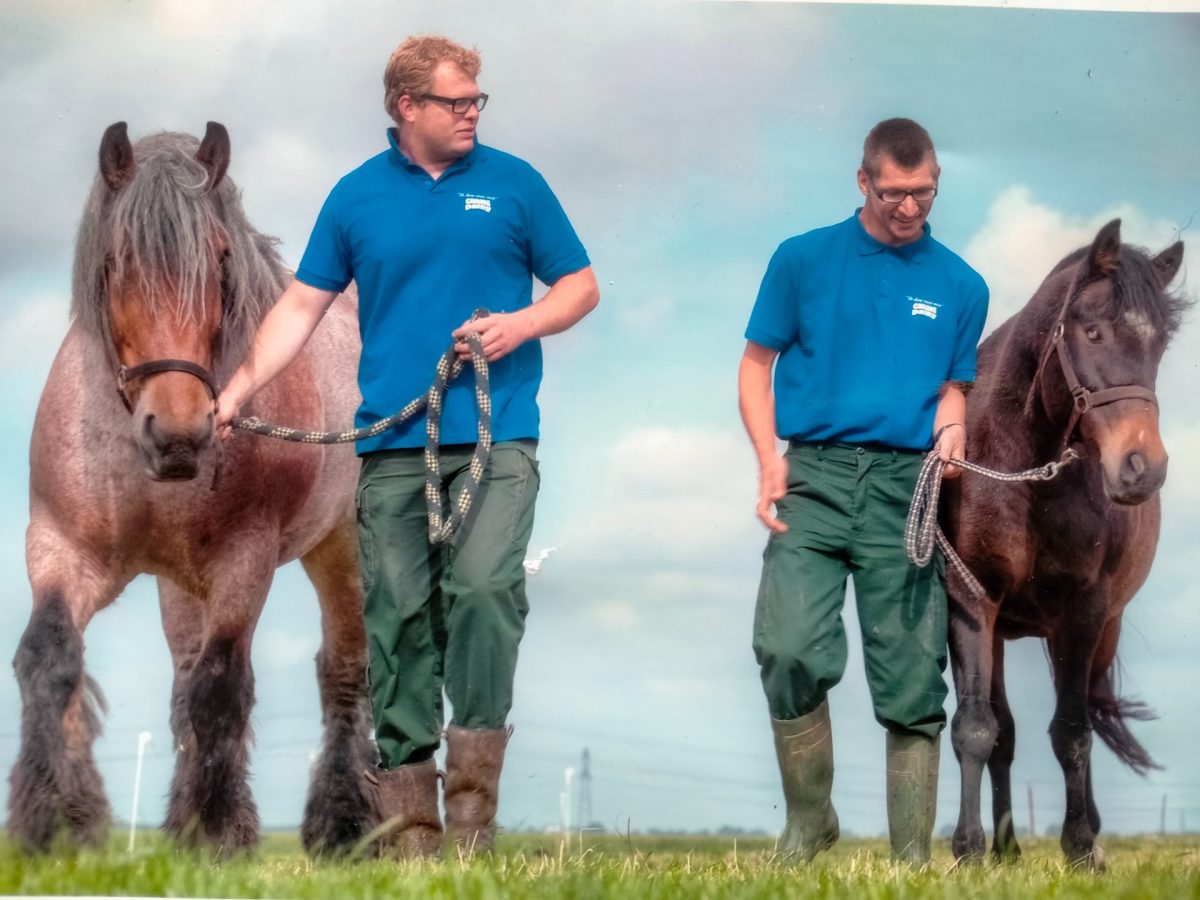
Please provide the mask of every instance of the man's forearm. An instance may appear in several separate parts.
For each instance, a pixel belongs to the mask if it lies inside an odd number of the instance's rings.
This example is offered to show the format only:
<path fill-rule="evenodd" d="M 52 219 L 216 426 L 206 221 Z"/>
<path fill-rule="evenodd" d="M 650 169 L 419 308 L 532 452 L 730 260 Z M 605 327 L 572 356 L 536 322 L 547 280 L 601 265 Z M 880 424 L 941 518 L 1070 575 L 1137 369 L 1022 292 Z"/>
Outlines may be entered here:
<path fill-rule="evenodd" d="M 776 446 L 774 402 L 772 391 L 772 370 L 775 354 L 765 348 L 749 345 L 739 365 L 738 384 L 739 410 L 748 435 L 761 465 L 777 455 Z"/>
<path fill-rule="evenodd" d="M 523 311 L 528 318 L 531 340 L 567 330 L 593 310 L 599 302 L 599 287 L 591 266 L 561 277 L 554 284 L 539 300 Z"/>
<path fill-rule="evenodd" d="M 288 366 L 300 352 L 337 294 L 317 289 L 294 280 L 281 296 L 260 325 L 248 356 L 231 378 L 223 393 L 236 408 L 260 390 Z"/>
<path fill-rule="evenodd" d="M 933 430 L 935 435 L 942 429 L 953 424 L 960 425 L 965 431 L 966 423 L 966 396 L 962 384 L 955 382 L 945 382 L 940 390 L 940 395 L 935 417 Z"/>

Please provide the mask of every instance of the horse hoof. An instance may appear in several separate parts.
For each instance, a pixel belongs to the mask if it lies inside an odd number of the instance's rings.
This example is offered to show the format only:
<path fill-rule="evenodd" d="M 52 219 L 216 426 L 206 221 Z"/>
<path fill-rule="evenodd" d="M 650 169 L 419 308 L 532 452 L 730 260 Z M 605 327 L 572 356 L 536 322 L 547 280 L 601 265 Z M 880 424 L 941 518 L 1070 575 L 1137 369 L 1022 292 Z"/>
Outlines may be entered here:
<path fill-rule="evenodd" d="M 984 859 L 984 854 L 981 852 L 976 853 L 972 852 L 959 852 L 956 848 L 954 851 L 955 859 L 954 868 L 975 868 L 980 866 Z"/>
<path fill-rule="evenodd" d="M 1010 839 L 1002 844 L 998 843 L 993 845 L 992 852 L 992 859 L 998 864 L 1009 864 L 1017 862 L 1021 858 L 1022 854 L 1021 848 L 1015 839 Z"/>
<path fill-rule="evenodd" d="M 1094 843 L 1090 849 L 1070 855 L 1068 860 L 1071 867 L 1075 869 L 1089 871 L 1099 874 L 1107 871 L 1106 856 L 1102 848 L 1098 843 Z"/>
<path fill-rule="evenodd" d="M 955 834 L 952 840 L 952 851 L 958 864 L 965 865 L 973 865 L 983 862 L 986 846 L 984 833 L 980 830 L 974 833 L 960 834 Z"/>

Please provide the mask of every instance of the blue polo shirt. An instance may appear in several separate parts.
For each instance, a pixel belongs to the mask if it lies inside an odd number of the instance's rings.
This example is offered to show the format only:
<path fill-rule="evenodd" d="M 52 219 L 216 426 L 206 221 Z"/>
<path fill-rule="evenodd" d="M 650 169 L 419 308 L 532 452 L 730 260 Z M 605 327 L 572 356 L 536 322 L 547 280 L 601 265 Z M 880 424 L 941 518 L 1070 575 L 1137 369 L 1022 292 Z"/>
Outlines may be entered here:
<path fill-rule="evenodd" d="M 438 359 L 452 342 L 451 333 L 481 306 L 495 313 L 516 311 L 532 304 L 532 276 L 548 285 L 589 265 L 587 254 L 552 191 L 538 172 L 515 156 L 478 144 L 435 180 L 400 152 L 393 129 L 388 132 L 390 148 L 343 177 L 332 190 L 320 212 L 296 276 L 301 282 L 323 290 L 343 291 L 353 279 L 358 287 L 360 331 L 363 343 L 358 378 L 363 400 L 355 419 L 359 428 L 391 415 L 430 388 Z M 541 343 L 533 339 L 489 366 L 495 441 L 538 437 L 539 415 L 536 399 L 542 375 Z M 472 371 L 469 365 L 448 389 L 440 424 L 443 444 L 473 443 L 478 435 Z M 359 454 L 382 449 L 419 447 L 425 444 L 425 417 L 421 416 L 357 445 Z"/>
<path fill-rule="evenodd" d="M 766 271 L 745 335 L 748 340 L 779 352 L 773 376 L 777 434 L 784 439 L 815 442 L 874 443 L 898 449 L 924 450 L 930 447 L 939 389 L 947 380 L 970 382 L 975 379 L 976 349 L 987 313 L 988 290 L 982 278 L 960 258 L 930 236 L 928 224 L 921 239 L 896 248 L 876 241 L 863 227 L 856 213 L 845 221 L 789 239 L 779 246 Z"/>

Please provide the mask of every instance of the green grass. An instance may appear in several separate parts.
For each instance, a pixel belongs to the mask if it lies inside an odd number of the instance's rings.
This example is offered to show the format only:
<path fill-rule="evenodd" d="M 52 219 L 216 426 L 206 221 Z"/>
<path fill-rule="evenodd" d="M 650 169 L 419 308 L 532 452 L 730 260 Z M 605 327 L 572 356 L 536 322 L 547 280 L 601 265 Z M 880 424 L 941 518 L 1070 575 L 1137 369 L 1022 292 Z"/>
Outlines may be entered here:
<path fill-rule="evenodd" d="M 768 840 L 696 837 L 614 836 L 576 838 L 566 847 L 556 836 L 501 835 L 496 857 L 467 863 L 311 862 L 301 853 L 294 835 L 269 835 L 255 855 L 217 863 L 200 856 L 175 850 L 163 840 L 150 837 L 131 855 L 116 838 L 107 852 L 65 852 L 30 858 L 0 843 L 0 894 L 82 894 L 192 897 L 345 898 L 592 898 L 862 898 L 869 900 L 907 900 L 911 898 L 1121 898 L 1127 900 L 1200 897 L 1200 838 L 1107 838 L 1109 870 L 1104 876 L 1070 869 L 1063 862 L 1055 839 L 1027 842 L 1020 862 L 955 869 L 946 842 L 937 843 L 933 865 L 916 871 L 889 861 L 883 840 L 844 840 L 810 866 L 789 866 L 772 859 Z"/>

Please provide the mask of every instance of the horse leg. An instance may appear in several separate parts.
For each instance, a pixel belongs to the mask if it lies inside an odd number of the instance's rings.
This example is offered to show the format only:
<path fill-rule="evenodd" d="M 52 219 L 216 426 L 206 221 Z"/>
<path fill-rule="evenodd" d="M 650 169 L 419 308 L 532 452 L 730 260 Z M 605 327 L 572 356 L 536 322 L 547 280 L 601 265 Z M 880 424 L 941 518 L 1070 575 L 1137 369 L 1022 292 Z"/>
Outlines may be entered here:
<path fill-rule="evenodd" d="M 1011 782 L 1011 769 L 1015 752 L 1015 724 L 1007 697 L 1004 680 L 1004 638 L 993 636 L 993 674 L 991 684 L 991 707 L 997 723 L 997 735 L 995 744 L 987 765 L 992 788 L 994 837 L 992 853 L 997 860 L 1014 860 L 1020 856 L 1020 849 L 1016 839 L 1013 818 Z"/>
<path fill-rule="evenodd" d="M 176 681 L 173 693 L 173 730 L 179 742 L 166 831 L 184 845 L 209 846 L 219 857 L 254 847 L 259 841 L 259 817 L 247 783 L 251 734 L 249 718 L 254 699 L 254 680 L 250 655 L 251 640 L 273 573 L 274 559 L 223 560 L 213 568 L 222 574 L 210 593 L 222 601 L 209 603 L 164 581 L 159 588 L 164 620 L 173 619 L 168 634 L 191 626 L 193 637 L 176 637 L 174 646 L 182 650 L 176 658 Z M 256 543 L 245 537 L 246 546 Z"/>
<path fill-rule="evenodd" d="M 13 664 L 22 700 L 20 746 L 10 777 L 8 832 L 15 843 L 35 852 L 48 850 L 57 834 L 64 831 L 75 844 L 100 847 L 106 838 L 111 814 L 92 750 L 106 706 L 97 684 L 85 673 L 83 632 L 95 612 L 110 603 L 123 585 L 116 584 L 108 573 L 95 571 L 86 556 L 67 544 L 55 530 L 40 526 L 35 517 L 27 535 L 27 555 L 34 600 L 30 620 L 18 644 Z"/>
<path fill-rule="evenodd" d="M 1140 771 L 1133 760 L 1144 760 L 1148 768 L 1152 761 L 1124 724 L 1121 703 L 1114 690 L 1111 671 L 1115 661 L 1122 619 L 1118 616 L 1106 622 L 1091 663 L 1091 677 L 1088 689 L 1089 714 L 1094 730 L 1104 738 L 1120 759 Z M 1101 818 L 1095 799 L 1089 757 L 1086 781 L 1086 815 L 1093 834 L 1098 835 L 1101 828 Z"/>
<path fill-rule="evenodd" d="M 1090 801 L 1090 765 L 1092 734 L 1088 709 L 1088 692 L 1092 659 L 1101 628 L 1101 624 L 1084 617 L 1076 621 L 1072 635 L 1056 634 L 1050 639 L 1051 659 L 1054 670 L 1057 699 L 1054 716 L 1049 729 L 1052 746 L 1064 773 L 1066 796 L 1066 807 L 1060 845 L 1070 863 L 1098 870 L 1104 870 L 1103 852 L 1097 842 L 1089 807 L 1094 811 L 1094 801 Z"/>
<path fill-rule="evenodd" d="M 160 577 L 158 581 L 160 610 L 164 632 L 171 653 L 174 671 L 171 701 L 170 723 L 175 754 L 175 767 L 169 794 L 164 830 L 178 838 L 194 832 L 198 818 L 189 786 L 198 779 L 197 769 L 200 765 L 197 743 L 188 710 L 189 680 L 201 653 L 204 630 L 203 600 L 185 591 L 168 579 Z"/>
<path fill-rule="evenodd" d="M 322 613 L 322 644 L 316 660 L 324 731 L 321 751 L 313 770 L 301 831 L 304 848 L 312 855 L 342 855 L 355 850 L 380 821 L 374 809 L 363 772 L 376 768 L 377 756 L 369 737 L 372 720 L 366 683 L 367 654 L 363 617 L 363 598 L 357 560 L 357 539 L 354 524 L 340 525 L 300 561 L 317 591 Z"/>
<path fill-rule="evenodd" d="M 952 745 L 960 765 L 961 783 L 959 817 L 952 840 L 952 850 L 958 861 L 973 862 L 983 859 L 986 843 L 980 808 L 982 773 L 995 745 L 998 729 L 989 698 L 989 690 L 992 682 L 993 616 L 985 622 L 966 615 L 958 603 L 952 603 L 949 632 L 952 668 L 956 690 L 957 708 L 952 721 Z"/>

